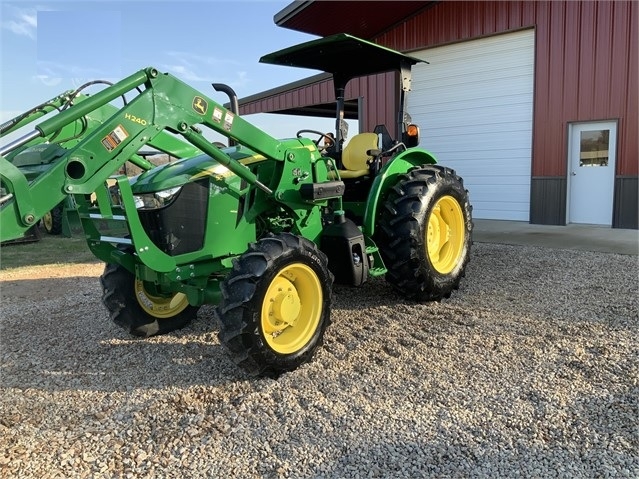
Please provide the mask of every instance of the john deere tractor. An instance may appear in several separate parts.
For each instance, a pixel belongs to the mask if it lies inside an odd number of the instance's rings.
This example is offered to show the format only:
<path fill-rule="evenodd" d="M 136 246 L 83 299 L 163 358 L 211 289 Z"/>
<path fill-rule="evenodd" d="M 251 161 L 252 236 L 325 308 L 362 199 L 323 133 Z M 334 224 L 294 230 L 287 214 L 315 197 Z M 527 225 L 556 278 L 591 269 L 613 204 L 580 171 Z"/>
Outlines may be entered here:
<path fill-rule="evenodd" d="M 311 360 L 329 324 L 333 283 L 361 286 L 371 277 L 385 276 L 388 283 L 409 300 L 428 301 L 447 297 L 458 287 L 470 255 L 472 223 L 469 199 L 461 178 L 448 168 L 438 165 L 432 154 L 417 147 L 419 130 L 404 110 L 405 96 L 410 89 L 410 69 L 419 60 L 343 33 L 298 45 L 263 57 L 262 62 L 323 70 L 333 75 L 336 103 L 336 125 L 333 146 L 323 153 L 319 147 L 325 133 L 302 128 L 292 139 L 274 139 L 237 114 L 237 108 L 228 108 L 172 76 L 149 66 L 40 122 L 34 130 L 0 149 L 0 175 L 4 192 L 0 200 L 1 240 L 17 239 L 70 194 L 73 198 L 90 250 L 107 265 L 101 278 L 103 301 L 113 321 L 135 336 L 146 337 L 179 329 L 195 319 L 200 305 L 215 304 L 220 340 L 234 361 L 251 375 L 276 376 Z M 384 125 L 347 140 L 344 119 L 345 87 L 351 79 L 385 71 L 400 71 L 399 138 L 393 139 Z M 181 159 L 143 172 L 135 178 L 114 175 L 128 161 L 140 162 L 139 151 L 153 148 Z M 54 142 L 59 132 L 84 123 L 87 116 L 98 110 L 109 113 L 79 136 L 76 144 Z M 14 159 L 24 151 L 36 156 L 41 149 L 46 167 L 36 178 L 27 178 Z M 208 140 L 207 131 L 227 136 L 229 147 Z M 115 236 L 101 227 L 106 222 L 121 224 L 123 233 Z M 238 103 L 230 88 L 216 84 L 216 89 L 227 93 L 230 106 Z M 112 103 L 124 94 L 129 99 L 118 109 Z M 106 180 L 117 184 L 114 196 Z"/>

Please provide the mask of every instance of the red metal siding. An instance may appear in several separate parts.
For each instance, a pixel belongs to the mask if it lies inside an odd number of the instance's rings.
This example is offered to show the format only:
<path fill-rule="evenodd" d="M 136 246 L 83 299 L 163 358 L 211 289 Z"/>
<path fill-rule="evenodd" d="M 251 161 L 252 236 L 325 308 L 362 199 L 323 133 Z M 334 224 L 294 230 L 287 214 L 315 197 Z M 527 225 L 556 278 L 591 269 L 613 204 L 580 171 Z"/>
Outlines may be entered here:
<path fill-rule="evenodd" d="M 619 119 L 617 171 L 619 175 L 634 176 L 638 174 L 639 157 L 637 135 L 639 130 L 638 107 L 639 48 L 638 44 L 639 6 L 638 2 L 526 2 L 490 2 L 473 1 L 469 2 L 442 2 L 407 20 L 393 29 L 375 38 L 376 42 L 401 51 L 410 51 L 528 27 L 536 27 L 535 89 L 532 176 L 562 176 L 566 174 L 567 126 L 568 122 L 610 119 Z"/>
<path fill-rule="evenodd" d="M 363 105 L 364 111 L 365 131 L 371 131 L 379 123 L 384 123 L 391 132 L 394 127 L 396 120 L 394 113 L 396 100 L 393 93 L 396 89 L 395 73 L 390 72 L 352 80 L 345 89 L 345 100 L 352 100 L 362 97 L 367 97 Z M 241 115 L 246 115 L 263 112 L 274 112 L 314 105 L 335 102 L 333 80 L 322 80 L 298 89 L 273 94 L 269 96 L 264 96 L 249 102 L 242 102 L 240 109 Z"/>
<path fill-rule="evenodd" d="M 364 119 L 363 131 L 372 131 L 377 124 L 384 124 L 388 128 L 389 132 L 394 132 L 396 125 L 395 109 L 396 99 L 394 93 L 396 90 L 396 77 L 394 73 L 385 73 L 362 78 L 357 81 L 358 84 L 359 96 L 367 98 L 363 105 L 364 109 Z"/>
<path fill-rule="evenodd" d="M 240 114 L 245 115 L 263 112 L 274 112 L 299 107 L 330 102 L 334 102 L 333 84 L 332 80 L 322 80 L 311 84 L 303 88 L 295 89 L 284 92 L 273 93 L 271 96 L 262 96 L 252 101 L 242 103 L 240 107 Z"/>
<path fill-rule="evenodd" d="M 395 28 L 375 38 L 375 42 L 403 51 L 409 51 L 442 44 L 466 40 L 533 25 L 536 2 L 493 2 L 473 1 L 471 2 L 441 2 L 409 19 Z"/>

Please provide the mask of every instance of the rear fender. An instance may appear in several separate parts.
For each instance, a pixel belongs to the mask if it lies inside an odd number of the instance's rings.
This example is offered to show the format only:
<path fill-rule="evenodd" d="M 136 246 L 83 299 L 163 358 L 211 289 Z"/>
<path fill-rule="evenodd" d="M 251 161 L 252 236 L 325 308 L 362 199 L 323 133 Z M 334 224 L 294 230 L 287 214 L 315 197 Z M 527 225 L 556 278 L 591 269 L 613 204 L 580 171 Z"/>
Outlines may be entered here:
<path fill-rule="evenodd" d="M 395 185 L 399 176 L 420 165 L 437 163 L 435 157 L 429 152 L 425 150 L 417 148 L 413 148 L 404 151 L 391 159 L 380 171 L 374 181 L 368 196 L 364 217 L 363 229 L 365 234 L 371 237 L 375 234 L 375 222 L 380 202 L 383 201 L 386 196 L 387 191 Z"/>

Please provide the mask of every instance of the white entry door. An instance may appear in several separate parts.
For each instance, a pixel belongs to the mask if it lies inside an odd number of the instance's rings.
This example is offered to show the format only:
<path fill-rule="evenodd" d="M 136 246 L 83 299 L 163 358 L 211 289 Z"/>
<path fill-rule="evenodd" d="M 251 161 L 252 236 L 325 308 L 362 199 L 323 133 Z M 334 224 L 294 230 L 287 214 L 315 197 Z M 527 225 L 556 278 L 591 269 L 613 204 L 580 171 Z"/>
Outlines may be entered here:
<path fill-rule="evenodd" d="M 568 184 L 568 211 L 567 218 L 569 223 L 579 223 L 612 226 L 615 172 L 617 124 L 613 121 L 570 124 L 569 133 Z"/>

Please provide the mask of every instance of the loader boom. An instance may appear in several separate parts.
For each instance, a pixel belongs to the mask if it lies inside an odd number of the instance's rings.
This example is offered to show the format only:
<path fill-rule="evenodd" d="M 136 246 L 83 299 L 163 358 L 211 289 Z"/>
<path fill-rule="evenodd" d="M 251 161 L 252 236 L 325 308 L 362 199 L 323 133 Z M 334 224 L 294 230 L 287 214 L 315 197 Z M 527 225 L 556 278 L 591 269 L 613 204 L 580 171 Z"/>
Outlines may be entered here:
<path fill-rule="evenodd" d="M 2 226 L 2 241 L 18 238 L 37 222 L 44 214 L 70 194 L 91 194 L 145 145 L 155 146 L 159 134 L 167 142 L 167 132 L 182 136 L 189 144 L 177 151 L 178 142 L 165 149 L 177 157 L 202 150 L 251 185 L 255 185 L 269 195 L 273 192 L 260 182 L 251 171 L 210 143 L 203 135 L 198 125 L 202 125 L 220 133 L 269 158 L 284 160 L 284 153 L 279 142 L 206 96 L 169 74 L 162 74 L 150 67 L 141 70 L 64 111 L 36 125 L 33 131 L 1 149 L 0 176 L 7 192 L 1 199 L 0 219 Z M 106 105 L 115 99 L 140 87 L 144 90 L 112 116 L 54 162 L 48 172 L 29 184 L 20 171 L 4 157 L 14 150 L 37 139 L 46 138 L 93 111 Z"/>

